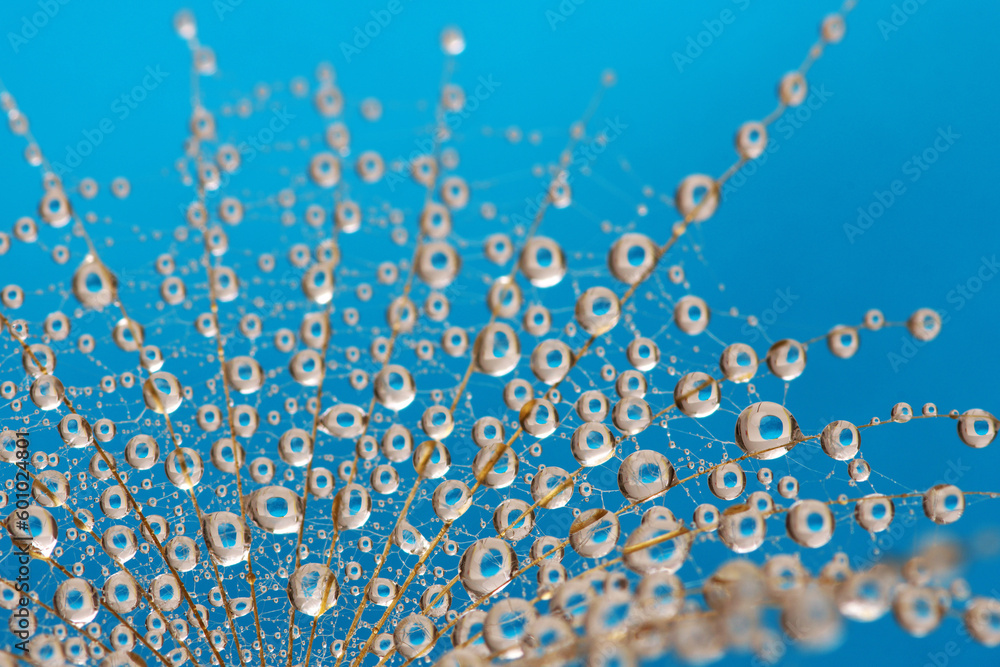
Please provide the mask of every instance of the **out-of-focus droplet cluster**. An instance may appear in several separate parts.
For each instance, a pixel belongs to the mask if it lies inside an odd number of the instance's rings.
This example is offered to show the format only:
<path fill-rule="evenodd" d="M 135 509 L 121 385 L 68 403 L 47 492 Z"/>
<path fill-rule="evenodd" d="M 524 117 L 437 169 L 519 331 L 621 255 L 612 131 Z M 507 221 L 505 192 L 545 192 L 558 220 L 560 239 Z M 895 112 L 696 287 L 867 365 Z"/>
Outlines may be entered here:
<path fill-rule="evenodd" d="M 813 340 L 779 339 L 760 351 L 725 328 L 733 314 L 711 308 L 715 293 L 691 291 L 698 267 L 678 258 L 689 228 L 723 211 L 725 177 L 689 174 L 661 202 L 672 202 L 679 221 L 601 226 L 599 249 L 566 229 L 586 191 L 566 159 L 582 141 L 604 148 L 613 138 L 582 120 L 571 125 L 568 148 L 549 157 L 538 203 L 530 215 L 486 199 L 498 186 L 462 170 L 462 144 L 446 128 L 472 104 L 470 89 L 446 79 L 428 144 L 408 159 L 370 147 L 363 123 L 376 124 L 395 109 L 376 98 L 346 98 L 330 65 L 278 89 L 263 83 L 241 100 L 218 102 L 199 90 L 188 122 L 190 139 L 175 169 L 190 192 L 167 229 L 141 228 L 143 255 L 122 262 L 89 209 L 114 208 L 94 178 L 58 174 L 28 131 L 28 118 L 6 90 L 1 98 L 12 132 L 29 140 L 25 161 L 43 175 L 36 211 L 0 235 L 0 254 L 37 261 L 44 245 L 59 270 L 39 283 L 33 274 L 1 290 L 4 357 L 0 459 L 29 479 L 0 491 L 7 540 L 34 559 L 36 597 L 10 621 L 33 664 L 405 664 L 429 655 L 440 665 L 622 663 L 672 654 L 694 663 L 748 650 L 765 659 L 781 635 L 810 649 L 835 645 L 849 620 L 871 622 L 890 615 L 905 632 L 921 638 L 958 613 L 970 637 L 987 646 L 1000 645 L 1000 600 L 974 596 L 957 573 L 961 554 L 945 542 L 908 554 L 902 564 L 849 557 L 837 540 L 858 530 L 872 539 L 918 513 L 939 526 L 959 521 L 969 506 L 992 495 L 946 483 L 905 491 L 863 456 L 884 422 L 919 432 L 921 420 L 954 419 L 959 442 L 979 451 L 995 440 L 999 420 L 981 408 L 939 415 L 936 405 L 895 404 L 885 422 L 832 418 L 805 428 L 780 392 L 809 370 L 806 355 L 857 356 L 864 336 L 897 325 L 922 344 L 939 336 L 943 318 L 926 307 L 895 324 L 873 309 L 856 325 L 837 324 Z M 736 165 L 762 155 L 774 117 L 803 103 L 809 92 L 806 66 L 779 79 L 776 113 L 737 128 Z M 201 43 L 194 15 L 178 12 L 173 27 L 189 47 L 197 80 L 208 81 L 228 60 Z M 823 22 L 810 59 L 843 39 L 850 3 Z M 19 610 L 17 554 L 5 555 L 0 607 Z M 463 31 L 451 26 L 440 33 L 440 49 L 448 64 L 467 49 Z M 106 188 L 122 207 L 147 195 L 121 177 Z M 286 136 L 281 104 L 292 105 L 315 126 Z M 22 456 L 17 428 L 27 431 L 31 452 Z M 502 136 L 518 144 L 523 131 L 512 126 Z M 58 301 L 39 289 L 51 279 Z"/>

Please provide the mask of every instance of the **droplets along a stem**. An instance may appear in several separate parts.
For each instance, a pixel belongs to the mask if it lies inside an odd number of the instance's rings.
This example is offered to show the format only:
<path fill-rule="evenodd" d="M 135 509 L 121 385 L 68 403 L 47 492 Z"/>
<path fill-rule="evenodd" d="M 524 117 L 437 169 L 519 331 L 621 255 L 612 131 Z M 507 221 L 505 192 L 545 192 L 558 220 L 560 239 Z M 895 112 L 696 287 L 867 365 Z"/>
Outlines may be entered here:
<path fill-rule="evenodd" d="M 98 218 L 73 207 L 104 206 L 97 181 L 83 177 L 71 198 L 31 134 L 26 116 L 0 86 L 11 131 L 26 138 L 25 159 L 43 173 L 38 218 L 21 217 L 0 240 L 0 255 L 60 240 L 50 259 L 76 268 L 63 285 L 82 310 L 2 322 L 25 373 L 0 387 L 0 396 L 34 434 L 57 431 L 57 448 L 33 457 L 28 528 L 7 516 L 6 533 L 54 570 L 47 615 L 87 632 L 62 642 L 35 623 L 29 653 L 36 662 L 53 654 L 196 664 L 207 652 L 217 663 L 316 664 L 409 663 L 428 654 L 446 664 L 658 657 L 670 648 L 683 659 L 703 660 L 746 648 L 762 653 L 778 629 L 803 646 L 825 646 L 841 633 L 843 619 L 873 621 L 889 613 L 913 636 L 928 634 L 964 602 L 963 623 L 977 642 L 995 646 L 1000 601 L 974 597 L 954 574 L 946 546 L 916 553 L 900 569 L 878 562 L 853 567 L 837 552 L 813 576 L 801 559 L 835 546 L 849 523 L 875 536 L 917 508 L 936 526 L 954 523 L 993 492 L 966 491 L 951 479 L 924 489 L 885 490 L 899 483 L 861 455 L 880 444 L 866 429 L 905 424 L 918 438 L 933 420 L 954 419 L 960 443 L 981 451 L 996 438 L 997 419 L 981 408 L 939 415 L 935 405 L 894 404 L 886 420 L 829 419 L 809 430 L 793 417 L 794 397 L 758 396 L 755 381 L 792 383 L 808 372 L 820 341 L 839 360 L 857 356 L 864 333 L 898 325 L 921 343 L 938 337 L 943 319 L 926 308 L 897 323 L 871 310 L 857 326 L 837 324 L 815 339 L 781 338 L 761 355 L 744 341 L 722 342 L 726 313 L 691 291 L 687 267 L 661 265 L 685 248 L 689 231 L 724 211 L 723 187 L 740 166 L 763 155 L 771 123 L 806 99 L 809 71 L 827 47 L 843 39 L 851 2 L 825 20 L 802 65 L 779 79 L 776 109 L 736 129 L 736 161 L 717 176 L 690 174 L 668 198 L 681 216 L 672 226 L 606 225 L 609 252 L 595 262 L 561 231 L 597 181 L 582 182 L 574 171 L 574 150 L 585 141 L 604 152 L 611 139 L 603 130 L 590 138 L 590 122 L 615 77 L 609 72 L 554 165 L 532 171 L 543 182 L 536 209 L 518 222 L 506 206 L 482 200 L 496 184 L 460 176 L 462 140 L 450 130 L 470 101 L 454 63 L 467 44 L 459 28 L 447 28 L 439 38 L 445 61 L 430 148 L 397 161 L 353 138 L 333 67 L 290 81 L 286 94 L 309 101 L 321 122 L 305 136 L 244 156 L 228 126 L 263 113 L 280 88 L 260 83 L 248 97 L 220 105 L 201 89 L 226 61 L 200 42 L 193 14 L 178 13 L 174 27 L 192 52 L 191 135 L 177 170 L 195 193 L 148 283 L 116 270 L 87 228 Z M 861 493 L 812 497 L 821 481 L 777 471 L 822 451 L 831 479 Z M 293 178 L 262 193 L 233 187 L 229 180 L 298 148 L 279 173 Z M 227 229 L 270 222 L 287 248 L 288 274 L 271 277 L 286 259 Z M 700 586 L 690 586 L 692 553 L 713 540 L 743 557 L 699 573 Z M 13 284 L 0 291 L 5 312 L 33 313 L 39 294 Z M 721 343 L 708 364 L 678 360 L 676 340 Z M 362 123 L 376 123 L 393 108 L 371 97 L 358 104 Z M 90 359 L 109 374 L 92 388 L 73 362 Z M 120 203 L 144 195 L 120 178 L 109 189 Z M 189 345 L 170 338 L 177 321 L 198 336 Z M 779 610 L 778 627 L 757 623 L 766 609 Z M 646 308 L 662 311 L 663 329 L 655 330 Z M 371 256 L 350 245 L 357 239 L 373 240 Z M 514 144 L 526 138 L 518 127 L 501 133 Z M 303 642 L 297 614 L 309 618 L 309 639 Z M 743 621 L 759 630 L 749 637 L 733 633 Z M 246 562 L 246 584 L 230 569 Z M 156 306 L 142 308 L 146 289 Z M 408 179 L 416 190 L 394 191 Z"/>

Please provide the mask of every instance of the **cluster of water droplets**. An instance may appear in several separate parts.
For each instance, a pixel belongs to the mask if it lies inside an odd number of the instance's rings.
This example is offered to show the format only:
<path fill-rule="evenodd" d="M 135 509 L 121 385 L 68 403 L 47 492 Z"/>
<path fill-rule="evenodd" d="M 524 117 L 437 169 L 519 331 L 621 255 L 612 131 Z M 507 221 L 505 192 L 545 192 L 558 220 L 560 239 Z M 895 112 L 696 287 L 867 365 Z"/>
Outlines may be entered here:
<path fill-rule="evenodd" d="M 444 120 L 467 103 L 462 85 L 446 78 L 432 122 L 433 149 L 403 163 L 355 141 L 369 135 L 348 123 L 378 123 L 383 103 L 368 97 L 352 113 L 331 66 L 321 65 L 313 81 L 301 78 L 219 105 L 195 90 L 187 144 L 175 170 L 191 194 L 167 229 L 127 229 L 155 251 L 116 272 L 96 212 L 137 200 L 125 178 L 110 184 L 111 200 L 90 177 L 73 184 L 53 173 L 10 91 L 0 93 L 11 131 L 26 138 L 25 159 L 43 175 L 38 210 L 0 234 L 4 267 L 53 260 L 61 273 L 2 287 L 3 431 L 0 455 L 12 471 L 2 501 L 8 544 L 0 601 L 32 664 L 402 665 L 429 657 L 445 666 L 517 660 L 527 664 L 626 664 L 667 654 L 700 663 L 734 651 L 768 656 L 782 638 L 810 647 L 831 646 L 843 635 L 845 620 L 873 621 L 889 614 L 911 635 L 924 636 L 957 611 L 972 638 L 990 647 L 1000 643 L 1000 600 L 978 596 L 955 573 L 956 549 L 939 543 L 901 562 L 855 567 L 835 543 L 847 523 L 877 538 L 905 513 L 948 525 L 989 494 L 942 483 L 923 490 L 876 489 L 860 441 L 883 422 L 834 421 L 805 431 L 779 395 L 765 401 L 754 383 L 770 376 L 789 383 L 807 371 L 807 355 L 855 356 L 863 337 L 900 325 L 919 341 L 933 340 L 943 324 L 937 312 L 923 308 L 897 324 L 875 309 L 810 341 L 782 339 L 759 352 L 746 343 L 721 344 L 709 364 L 680 361 L 677 351 L 718 342 L 710 326 L 732 316 L 693 293 L 680 260 L 689 226 L 709 221 L 720 205 L 725 176 L 690 175 L 668 196 L 678 222 L 658 225 L 658 238 L 606 223 L 607 251 L 602 257 L 545 234 L 546 219 L 575 204 L 568 157 L 581 141 L 607 142 L 581 117 L 551 165 L 533 172 L 545 194 L 531 218 L 491 202 L 462 175 L 461 147 Z M 804 64 L 780 80 L 776 111 L 737 129 L 737 166 L 762 154 L 773 119 L 806 99 L 808 69 L 843 34 L 850 3 L 826 20 Z M 950 418 L 963 445 L 980 450 L 994 441 L 999 421 L 984 409 L 939 412 L 898 403 L 884 424 Z M 775 479 L 771 466 L 806 447 L 823 453 L 849 496 L 806 498 L 792 474 Z M 279 102 L 308 112 L 314 128 L 292 139 L 273 136 L 250 159 L 237 134 L 266 122 Z M 191 50 L 196 82 L 218 72 L 215 52 L 200 43 L 193 15 L 180 13 L 174 26 Z M 30 433 L 30 501 L 20 515 L 15 482 L 19 428 Z M 30 553 L 35 582 L 24 618 L 16 582 L 18 550 Z M 448 74 L 466 45 L 460 29 L 440 35 Z M 266 185 L 236 185 L 259 169 Z M 701 559 L 698 553 L 720 547 L 730 556 Z M 21 655 L 10 640 L 0 664 Z M 521 130 L 510 128 L 506 140 L 520 144 Z M 606 73 L 598 97 L 615 83 Z"/>

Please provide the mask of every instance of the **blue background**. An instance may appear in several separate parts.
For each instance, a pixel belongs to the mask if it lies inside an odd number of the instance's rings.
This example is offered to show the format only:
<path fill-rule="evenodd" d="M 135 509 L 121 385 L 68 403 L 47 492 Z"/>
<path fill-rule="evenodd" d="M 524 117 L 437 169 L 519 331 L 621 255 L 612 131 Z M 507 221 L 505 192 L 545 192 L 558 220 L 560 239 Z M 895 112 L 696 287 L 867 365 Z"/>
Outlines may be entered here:
<path fill-rule="evenodd" d="M 737 341 L 747 315 L 763 316 L 781 290 L 798 297 L 766 332 L 766 339 L 819 337 L 836 324 L 858 324 L 867 308 L 881 308 L 894 323 L 926 305 L 948 318 L 940 336 L 901 366 L 890 361 L 910 339 L 904 328 L 862 333 L 861 351 L 850 361 L 836 360 L 818 345 L 803 376 L 791 383 L 786 402 L 808 434 L 835 417 L 863 423 L 875 415 L 885 419 L 894 402 L 936 403 L 940 410 L 997 409 L 1000 280 L 990 280 L 960 308 L 948 297 L 1000 251 L 995 214 L 998 84 L 1000 9 L 995 2 L 927 0 L 899 29 L 885 34 L 895 3 L 862 0 L 849 17 L 845 41 L 830 48 L 809 74 L 810 85 L 831 91 L 829 99 L 793 132 L 773 135 L 781 148 L 662 264 L 682 263 L 693 290 L 711 304 L 722 340 Z M 606 219 L 664 241 L 677 213 L 639 191 L 644 184 L 667 196 L 688 173 L 720 174 L 735 158 L 731 137 L 740 124 L 772 110 L 778 78 L 796 67 L 815 38 L 820 18 L 838 8 L 834 2 L 811 2 L 581 3 L 565 21 L 550 23 L 554 2 L 472 3 L 402 1 L 403 11 L 349 63 L 339 48 L 385 3 L 243 3 L 220 15 L 210 2 L 189 3 L 199 19 L 199 36 L 219 57 L 219 74 L 203 84 L 206 105 L 214 110 L 249 93 L 257 82 L 287 82 L 296 74 L 311 77 L 318 62 L 331 62 L 353 118 L 362 97 L 378 96 L 385 110 L 381 122 L 356 129 L 357 143 L 381 149 L 385 157 L 407 154 L 428 123 L 442 74 L 437 35 L 447 23 L 462 27 L 468 43 L 453 77 L 470 91 L 482 75 L 502 84 L 455 133 L 465 178 L 483 184 L 472 200 L 490 199 L 511 214 L 539 189 L 527 168 L 551 163 L 599 85 L 600 73 L 610 67 L 617 76 L 591 126 L 616 117 L 628 127 L 594 166 L 594 176 L 576 180 L 574 208 L 546 219 L 544 233 L 587 255 L 581 264 L 600 267 L 610 237 L 597 228 Z M 116 238 L 109 265 L 119 272 L 136 253 L 146 258 L 137 275 L 151 274 L 153 256 L 131 228 L 169 230 L 180 223 L 177 206 L 189 197 L 172 166 L 181 154 L 190 107 L 187 48 L 171 29 L 172 3 L 69 2 L 16 53 L 7 42 L 38 5 L 18 0 L 0 6 L 0 76 L 26 112 L 47 156 L 54 161 L 104 118 L 114 117 L 115 129 L 65 182 L 72 187 L 86 174 L 105 187 L 116 175 L 129 177 L 134 194 L 99 235 Z M 976 466 L 959 484 L 965 490 L 996 490 L 997 448 L 968 450 L 955 438 L 953 422 L 939 420 L 873 430 L 865 458 L 904 488 L 922 490 L 942 476 L 949 458 Z M 955 635 L 954 619 L 925 639 L 911 639 L 888 617 L 872 624 L 850 623 L 847 643 L 819 657 L 792 650 L 784 664 L 839 664 L 846 660 L 921 665 Z M 958 537 L 970 546 L 967 576 L 975 594 L 998 587 L 995 508 L 974 502 L 957 525 L 938 529 L 922 519 L 901 552 L 938 533 Z M 37 171 L 22 164 L 22 141 L 5 132 L 0 139 L 4 230 L 30 211 L 38 191 Z M 17 246 L 0 261 L 0 282 L 44 289 L 47 275 L 36 270 L 37 250 Z M 147 66 L 161 67 L 168 77 L 124 120 L 113 116 L 112 101 L 141 81 Z M 864 234 L 849 240 L 845 227 L 897 178 L 907 189 Z M 949 127 L 960 138 L 914 183 L 903 165 Z M 692 62 L 679 69 L 673 57 L 726 9 L 736 17 Z M 245 224 L 229 237 L 235 247 L 274 248 L 272 227 Z M 275 163 L 262 161 L 263 174 L 247 175 L 249 192 L 281 188 L 283 175 Z M 511 126 L 543 132 L 541 145 L 511 145 L 494 136 Z M 996 661 L 995 653 L 965 643 L 952 665 Z M 713 355 L 690 349 L 705 340 L 681 338 L 674 352 L 709 367 Z M 349 252 L 372 267 L 386 246 L 357 244 Z M 783 384 L 771 377 L 756 384 L 766 399 L 782 402 Z M 481 219 L 462 229 L 476 243 L 490 231 Z M 17 356 L 4 358 L 3 379 L 20 379 Z M 848 549 L 863 549 L 867 535 L 840 535 Z M 314 135 L 323 125 L 314 116 L 294 131 Z M 709 430 L 731 438 L 731 423 L 719 421 Z M 765 336 L 750 332 L 760 356 L 766 349 Z M 634 215 L 638 201 L 647 201 L 649 215 Z M 487 319 L 480 309 L 467 324 Z"/>

